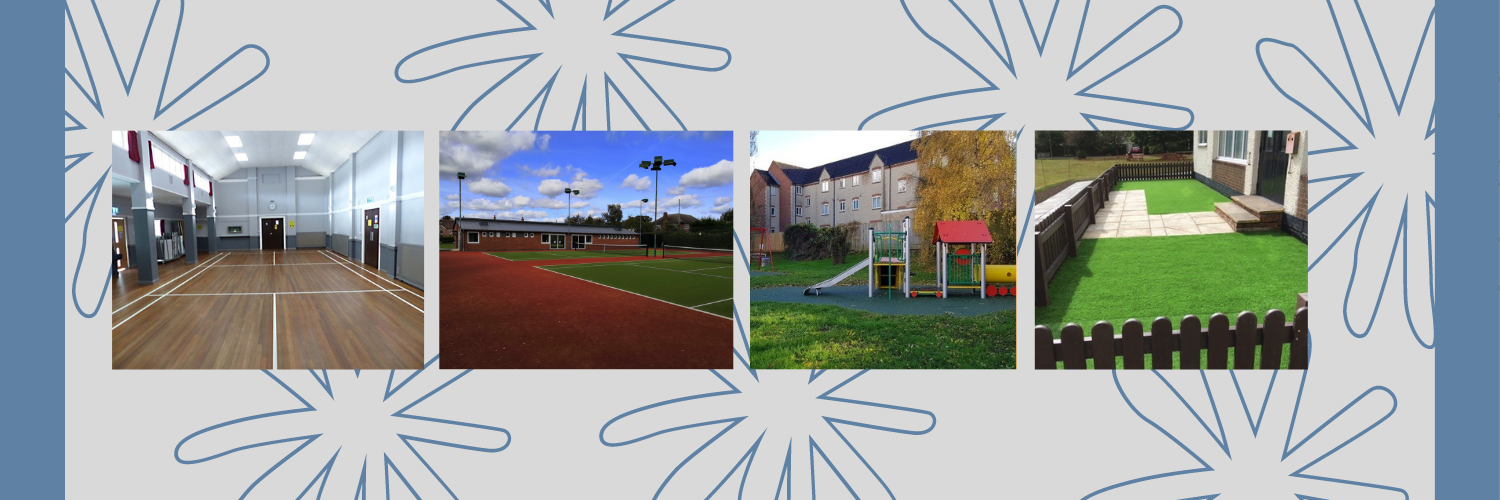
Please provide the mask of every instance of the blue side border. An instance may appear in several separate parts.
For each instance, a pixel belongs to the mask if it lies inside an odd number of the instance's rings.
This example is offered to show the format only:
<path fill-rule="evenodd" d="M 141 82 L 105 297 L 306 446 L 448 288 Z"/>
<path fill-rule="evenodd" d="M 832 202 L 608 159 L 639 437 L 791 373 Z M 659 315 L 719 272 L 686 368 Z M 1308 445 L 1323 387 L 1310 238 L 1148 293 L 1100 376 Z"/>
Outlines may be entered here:
<path fill-rule="evenodd" d="M 1441 230 L 1435 232 L 1437 297 L 1433 326 L 1450 340 L 1446 347 L 1435 348 L 1436 380 L 1435 478 L 1436 498 L 1500 498 L 1500 482 L 1495 478 L 1500 466 L 1500 335 L 1495 311 L 1500 304 L 1500 225 L 1495 222 L 1500 181 L 1500 151 L 1495 144 L 1500 135 L 1500 39 L 1495 30 L 1500 18 L 1500 2 L 1438 0 L 1436 9 L 1444 24 L 1436 33 L 1436 115 L 1444 117 L 1444 135 L 1436 144 L 1436 193 L 1445 200 Z"/>
<path fill-rule="evenodd" d="M 60 221 L 65 198 L 63 176 L 64 137 L 57 132 L 64 110 L 62 79 L 58 77 L 64 64 L 64 45 L 58 29 L 62 16 L 61 2 L 11 2 L 0 19 L 0 55 L 0 69 L 8 76 L 0 85 L 5 97 L 0 99 L 0 136 L 6 136 L 5 185 L 9 187 L 0 199 L 0 213 L 9 214 L 0 224 L 5 244 L 0 245 L 0 262 L 5 262 L 5 278 L 17 287 L 5 293 L 0 308 L 6 323 L 0 329 L 4 362 L 0 363 L 0 401 L 13 411 L 0 412 L 0 425 L 13 431 L 0 456 L 0 481 L 6 498 L 64 498 L 64 304 L 63 256 L 64 226 Z M 52 250 L 27 249 L 20 241 L 45 242 Z"/>

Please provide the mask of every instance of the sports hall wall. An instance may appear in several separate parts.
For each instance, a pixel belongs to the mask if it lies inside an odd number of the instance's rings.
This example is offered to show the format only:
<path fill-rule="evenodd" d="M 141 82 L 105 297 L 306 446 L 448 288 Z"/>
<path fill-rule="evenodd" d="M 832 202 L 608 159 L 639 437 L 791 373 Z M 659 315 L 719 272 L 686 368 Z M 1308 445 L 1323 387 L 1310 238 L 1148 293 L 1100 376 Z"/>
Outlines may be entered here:
<path fill-rule="evenodd" d="M 379 269 L 415 286 L 422 287 L 423 265 L 423 178 L 424 138 L 421 132 L 382 131 L 376 135 L 329 177 L 329 198 L 333 201 L 329 217 L 329 248 L 357 260 L 363 255 L 364 211 L 371 209 L 380 209 Z"/>

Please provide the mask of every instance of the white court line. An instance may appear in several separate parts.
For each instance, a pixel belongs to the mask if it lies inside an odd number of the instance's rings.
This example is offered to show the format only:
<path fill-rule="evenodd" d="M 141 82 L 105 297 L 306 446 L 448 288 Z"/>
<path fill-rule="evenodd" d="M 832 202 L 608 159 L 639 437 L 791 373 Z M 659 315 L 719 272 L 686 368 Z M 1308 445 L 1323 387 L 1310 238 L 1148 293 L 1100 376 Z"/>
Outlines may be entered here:
<path fill-rule="evenodd" d="M 499 256 L 489 252 L 482 252 L 486 255 L 488 255 L 494 257 L 502 259 L 500 260 L 512 261 L 511 259 L 507 259 L 503 257 L 499 257 Z"/>
<path fill-rule="evenodd" d="M 397 295 L 393 292 L 387 291 L 389 293 L 394 297 L 412 307 L 418 311 L 425 313 L 422 308 L 413 305 L 409 302 Z M 373 281 L 367 278 L 355 271 L 340 263 L 341 266 L 355 274 L 380 289 L 380 286 Z M 328 256 L 325 252 L 324 256 L 330 258 L 331 261 L 333 258 Z M 335 259 L 334 262 L 338 262 Z"/>
<path fill-rule="evenodd" d="M 723 299 L 695 306 L 693 306 L 694 309 L 705 306 L 715 304 L 721 302 L 728 301 L 733 299 L 733 297 Z"/>
<path fill-rule="evenodd" d="M 404 288 L 403 285 L 392 281 L 384 276 L 378 272 L 374 271 L 364 267 L 364 266 L 361 262 L 359 266 L 354 266 L 359 270 L 367 272 L 397 287 L 398 288 Z"/>
<path fill-rule="evenodd" d="M 623 292 L 661 302 L 693 311 L 705 314 L 718 318 L 729 320 L 729 317 L 719 315 L 678 304 L 652 297 L 610 286 L 600 283 L 572 276 L 545 268 L 540 266 L 535 267 L 535 268 L 550 272 L 596 285 L 617 290 Z"/>
<path fill-rule="evenodd" d="M 641 267 L 651 269 L 679 272 L 723 279 L 733 279 L 733 277 L 717 276 L 690 271 L 665 268 L 652 266 L 644 266 L 639 264 L 647 261 L 628 261 L 626 262 L 603 263 L 568 265 L 536 266 L 537 267 L 547 267 L 566 268 L 570 269 L 586 267 L 623 266 Z M 698 270 L 733 268 L 731 266 L 718 266 L 720 267 L 703 268 Z"/>
<path fill-rule="evenodd" d="M 273 303 L 272 301 L 273 309 L 273 331 L 272 342 L 273 352 L 272 358 L 273 364 L 271 369 L 275 370 L 278 366 L 277 361 L 277 324 L 276 301 L 276 294 L 272 292 Z"/>
<path fill-rule="evenodd" d="M 165 294 L 152 301 L 128 317 L 112 326 L 112 330 L 120 326 L 142 312 L 161 300 L 167 295 L 189 282 L 193 279 L 202 274 L 219 262 L 217 260 L 215 263 L 205 267 L 191 277 L 175 286 Z"/>
<path fill-rule="evenodd" d="M 270 265 L 262 264 L 251 264 L 229 265 L 223 265 L 219 267 L 260 267 L 283 266 L 315 265 L 336 265 L 336 263 L 298 263 L 296 264 L 274 264 Z"/>
<path fill-rule="evenodd" d="M 218 293 L 156 294 L 150 295 L 159 297 L 172 296 L 176 297 L 191 296 L 249 296 L 266 295 L 289 294 L 325 294 L 348 293 L 368 293 L 379 292 L 402 291 L 393 289 L 374 289 L 372 290 L 327 291 L 278 292 L 251 292 L 229 293 Z"/>
<path fill-rule="evenodd" d="M 197 269 L 190 269 L 167 281 L 156 286 L 159 287 L 163 287 L 178 279 L 193 273 Z M 113 311 L 112 315 L 138 302 L 151 294 L 147 294 Z M 214 258 L 218 260 L 221 260 L 227 257 L 227 253 Z M 208 264 L 206 261 L 204 264 Z"/>

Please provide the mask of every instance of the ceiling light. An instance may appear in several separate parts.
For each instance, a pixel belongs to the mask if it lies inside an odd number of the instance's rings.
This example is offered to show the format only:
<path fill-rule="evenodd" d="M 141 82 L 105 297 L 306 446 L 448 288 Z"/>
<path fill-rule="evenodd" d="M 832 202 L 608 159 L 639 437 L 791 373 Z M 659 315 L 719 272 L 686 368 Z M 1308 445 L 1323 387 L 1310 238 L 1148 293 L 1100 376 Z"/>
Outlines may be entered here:
<path fill-rule="evenodd" d="M 306 151 L 298 151 L 294 153 L 293 158 L 295 160 L 299 160 L 304 159 L 306 155 Z"/>
<path fill-rule="evenodd" d="M 304 133 L 299 136 L 298 145 L 310 145 L 312 142 L 315 134 L 311 133 Z"/>
<path fill-rule="evenodd" d="M 235 157 L 236 157 L 238 161 L 245 162 L 243 161 L 248 161 L 248 155 L 245 153 L 235 153 Z"/>
<path fill-rule="evenodd" d="M 243 147 L 242 141 L 239 136 L 224 136 L 230 147 L 237 148 Z"/>

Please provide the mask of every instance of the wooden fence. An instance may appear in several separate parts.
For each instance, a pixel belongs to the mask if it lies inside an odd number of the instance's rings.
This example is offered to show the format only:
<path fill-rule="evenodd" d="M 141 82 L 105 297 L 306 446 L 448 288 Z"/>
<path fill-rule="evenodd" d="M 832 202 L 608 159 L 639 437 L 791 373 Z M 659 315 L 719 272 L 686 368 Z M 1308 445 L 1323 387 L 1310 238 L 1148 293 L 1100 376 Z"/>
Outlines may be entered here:
<path fill-rule="evenodd" d="M 1124 369 L 1145 369 L 1144 354 L 1152 354 L 1151 369 L 1173 369 L 1173 353 L 1179 353 L 1180 369 L 1230 369 L 1229 348 L 1234 347 L 1232 369 L 1256 369 L 1255 354 L 1260 351 L 1259 369 L 1279 369 L 1283 349 L 1290 349 L 1289 369 L 1306 369 L 1308 364 L 1308 316 L 1305 298 L 1299 298 L 1299 307 L 1292 322 L 1287 324 L 1283 311 L 1273 309 L 1266 314 L 1264 324 L 1258 324 L 1255 314 L 1247 311 L 1239 314 L 1233 326 L 1226 315 L 1219 313 L 1212 315 L 1205 330 L 1198 318 L 1192 315 L 1184 317 L 1178 330 L 1174 330 L 1170 320 L 1162 316 L 1153 321 L 1148 333 L 1136 319 L 1128 320 L 1116 336 L 1114 326 L 1107 322 L 1094 324 L 1089 338 L 1084 337 L 1083 328 L 1076 324 L 1063 326 L 1060 339 L 1054 339 L 1051 331 L 1045 326 L 1037 326 L 1035 332 L 1035 370 L 1054 370 L 1060 361 L 1065 369 L 1085 369 L 1087 360 L 1093 359 L 1095 367 L 1116 367 L 1116 358 L 1123 358 Z M 1202 351 L 1207 351 L 1207 366 L 1201 366 Z"/>
<path fill-rule="evenodd" d="M 1042 217 L 1034 229 L 1034 237 L 1036 252 L 1036 306 L 1047 306 L 1050 302 L 1048 285 L 1067 258 L 1076 257 L 1078 243 L 1089 226 L 1095 222 L 1095 214 L 1108 200 L 1109 195 L 1122 181 L 1145 180 L 1193 179 L 1193 163 L 1188 161 L 1135 164 L 1117 164 L 1107 169 L 1060 207 Z"/>

